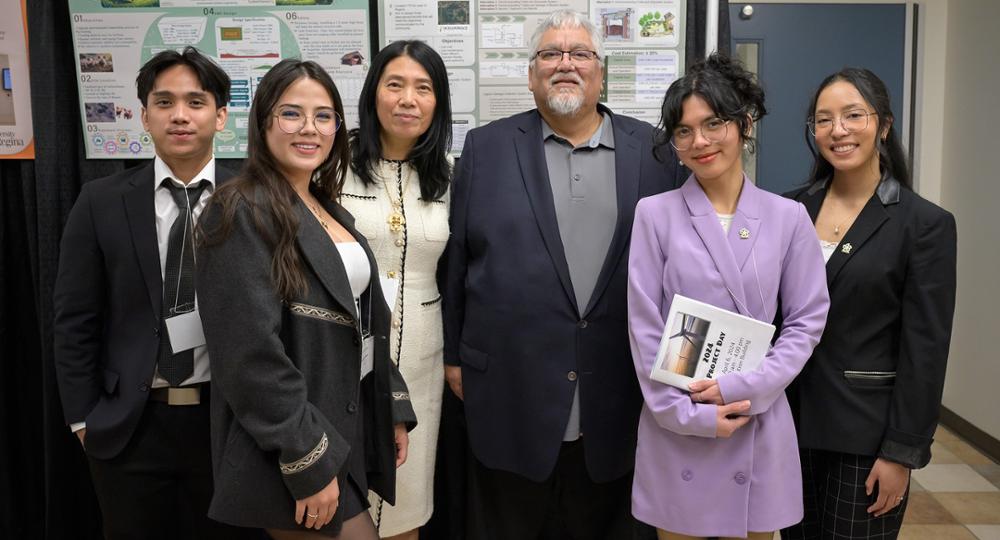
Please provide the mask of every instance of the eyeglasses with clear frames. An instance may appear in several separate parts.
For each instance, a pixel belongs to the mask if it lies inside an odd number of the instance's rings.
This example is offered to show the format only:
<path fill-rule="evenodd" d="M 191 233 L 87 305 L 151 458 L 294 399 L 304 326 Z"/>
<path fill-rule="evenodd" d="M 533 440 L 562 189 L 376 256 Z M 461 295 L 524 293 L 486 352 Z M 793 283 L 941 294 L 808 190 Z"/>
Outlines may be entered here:
<path fill-rule="evenodd" d="M 562 61 L 564 55 L 569 55 L 571 63 L 577 65 L 586 64 L 593 61 L 598 57 L 598 52 L 584 49 L 568 50 L 568 51 L 556 49 L 543 49 L 538 51 L 533 55 L 532 59 L 537 59 L 545 63 L 557 63 Z"/>
<path fill-rule="evenodd" d="M 340 115 L 335 110 L 320 110 L 314 115 L 310 116 L 295 108 L 287 107 L 278 110 L 273 116 L 277 117 L 277 123 L 280 130 L 287 134 L 295 134 L 300 132 L 305 126 L 307 121 L 311 118 L 316 131 L 322 135 L 329 136 L 338 131 L 342 123 Z"/>
<path fill-rule="evenodd" d="M 877 112 L 868 112 L 863 109 L 851 109 L 838 116 L 823 114 L 814 116 L 808 119 L 807 124 L 810 132 L 813 136 L 824 135 L 832 131 L 835 122 L 839 122 L 840 126 L 848 133 L 853 133 L 867 129 L 869 122 L 869 117 L 878 114 Z"/>
<path fill-rule="evenodd" d="M 728 131 L 728 126 L 731 120 L 726 120 L 716 117 L 705 119 L 697 128 L 682 126 L 675 129 L 669 143 L 675 150 L 684 152 L 690 150 L 693 145 L 695 138 L 696 129 L 701 132 L 702 137 L 711 143 L 718 143 L 726 139 Z"/>

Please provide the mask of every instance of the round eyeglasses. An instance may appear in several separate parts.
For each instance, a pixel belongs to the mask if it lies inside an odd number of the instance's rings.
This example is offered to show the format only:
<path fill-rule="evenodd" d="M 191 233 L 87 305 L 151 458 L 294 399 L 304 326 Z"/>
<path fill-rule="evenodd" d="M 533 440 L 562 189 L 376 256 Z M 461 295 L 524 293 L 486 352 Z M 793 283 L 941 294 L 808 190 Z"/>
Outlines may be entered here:
<path fill-rule="evenodd" d="M 686 126 L 682 126 L 675 129 L 669 143 L 675 150 L 683 152 L 690 150 L 694 143 L 696 130 L 700 131 L 702 137 L 710 143 L 718 143 L 726 139 L 728 131 L 728 125 L 732 121 L 715 117 L 704 120 L 698 128 L 693 128 Z"/>
<path fill-rule="evenodd" d="M 865 130 L 869 124 L 869 117 L 878 114 L 877 112 L 868 112 L 863 109 L 853 109 L 845 112 L 838 117 L 833 115 L 825 114 L 816 115 L 810 118 L 807 122 L 810 133 L 814 136 L 821 135 L 825 135 L 831 132 L 836 122 L 848 133 L 852 133 Z"/>
<path fill-rule="evenodd" d="M 316 131 L 322 135 L 329 136 L 338 131 L 342 123 L 340 115 L 335 110 L 321 110 L 312 116 L 306 115 L 301 111 L 295 108 L 281 108 L 274 115 L 277 119 L 278 128 L 286 134 L 295 134 L 300 132 L 306 125 L 307 120 L 311 118 Z"/>

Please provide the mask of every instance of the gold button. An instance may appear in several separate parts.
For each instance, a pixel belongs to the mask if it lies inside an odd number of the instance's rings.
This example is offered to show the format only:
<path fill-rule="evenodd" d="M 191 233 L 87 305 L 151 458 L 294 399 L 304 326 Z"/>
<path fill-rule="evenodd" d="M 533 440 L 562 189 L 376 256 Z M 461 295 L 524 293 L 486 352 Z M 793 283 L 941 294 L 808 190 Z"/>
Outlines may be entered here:
<path fill-rule="evenodd" d="M 400 325 L 399 320 L 394 318 L 392 322 L 392 327 L 395 328 L 399 328 Z"/>
<path fill-rule="evenodd" d="M 393 279 L 396 277 L 396 271 L 388 271 L 387 276 L 388 278 Z"/>

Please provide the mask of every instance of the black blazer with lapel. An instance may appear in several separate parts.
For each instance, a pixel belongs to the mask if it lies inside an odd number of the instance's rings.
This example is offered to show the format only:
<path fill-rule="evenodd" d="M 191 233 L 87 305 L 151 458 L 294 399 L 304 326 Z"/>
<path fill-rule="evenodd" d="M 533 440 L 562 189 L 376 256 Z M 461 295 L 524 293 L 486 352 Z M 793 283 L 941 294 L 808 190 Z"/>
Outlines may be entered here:
<path fill-rule="evenodd" d="M 836 248 L 826 266 L 831 305 L 825 331 L 813 355 L 789 391 L 801 447 L 881 457 L 918 469 L 930 460 L 930 447 L 938 419 L 954 312 L 956 281 L 956 226 L 954 216 L 891 179 L 884 179 Z M 804 204 L 814 222 L 827 192 L 823 181 L 788 195 Z"/>
<path fill-rule="evenodd" d="M 86 451 L 97 458 L 108 459 L 118 455 L 132 436 L 147 400 L 158 353 L 162 298 L 162 281 L 155 221 L 154 166 L 150 163 L 86 183 L 69 215 L 60 246 L 60 257 L 54 292 L 54 354 L 58 385 L 67 424 L 87 421 Z M 221 185 L 233 175 L 229 170 L 216 167 L 216 186 Z"/>
<path fill-rule="evenodd" d="M 686 175 L 671 152 L 663 164 L 652 157 L 652 126 L 629 117 L 613 115 L 618 213 L 613 239 L 588 306 L 577 306 L 557 223 L 543 147 L 541 115 L 534 109 L 469 132 L 453 185 L 450 241 L 446 251 L 444 297 L 445 363 L 462 366 L 463 387 L 470 442 L 477 459 L 490 468 L 511 471 L 536 481 L 547 478 L 556 463 L 577 382 L 580 386 L 581 426 L 588 470 L 596 482 L 619 478 L 633 468 L 638 417 L 642 401 L 629 351 L 626 323 L 626 289 L 627 253 L 636 202 L 643 197 L 680 186 Z"/>
<path fill-rule="evenodd" d="M 403 379 L 389 358 L 388 334 L 390 315 L 380 287 L 376 264 L 365 238 L 354 229 L 353 216 L 332 200 L 323 203 L 328 212 L 356 238 L 368 256 L 372 279 L 361 299 L 361 324 L 374 338 L 374 372 L 360 385 L 361 331 L 347 274 L 336 247 L 305 205 L 296 199 L 299 227 L 295 241 L 308 290 L 292 298 L 279 298 L 270 276 L 274 235 L 266 202 L 259 194 L 229 193 L 237 198 L 231 232 L 221 241 L 199 246 L 197 272 L 200 308 L 212 366 L 212 442 L 215 489 L 208 516 L 220 521 L 243 526 L 294 529 L 295 501 L 316 493 L 337 476 L 341 491 L 348 489 L 348 475 L 377 492 L 390 503 L 394 502 L 395 468 L 394 423 L 404 423 L 412 430 L 416 420 Z M 212 204 L 201 219 L 203 230 L 210 234 L 221 224 L 220 206 Z M 257 229 L 253 207 L 262 212 L 265 229 Z M 337 514 L 326 530 L 335 528 L 341 519 Z"/>

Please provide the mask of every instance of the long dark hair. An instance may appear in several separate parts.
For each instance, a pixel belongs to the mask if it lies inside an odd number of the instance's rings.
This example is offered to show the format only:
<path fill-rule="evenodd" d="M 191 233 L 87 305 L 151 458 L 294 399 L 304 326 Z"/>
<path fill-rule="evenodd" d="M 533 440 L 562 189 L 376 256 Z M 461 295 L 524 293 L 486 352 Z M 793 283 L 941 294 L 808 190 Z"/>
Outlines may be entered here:
<path fill-rule="evenodd" d="M 447 190 L 452 171 L 447 156 L 451 146 L 452 124 L 449 83 L 446 68 L 443 61 L 436 51 L 424 42 L 417 40 L 401 40 L 389 44 L 376 55 L 368 72 L 359 100 L 359 127 L 351 131 L 351 168 L 364 185 L 375 185 L 375 166 L 382 157 L 381 136 L 382 127 L 377 114 L 377 96 L 380 79 L 388 63 L 401 56 L 407 56 L 421 65 L 430 77 L 436 100 L 435 110 L 428 130 L 420 136 L 406 158 L 411 161 L 419 176 L 421 196 L 425 201 L 439 199 Z"/>
<path fill-rule="evenodd" d="M 713 53 L 708 58 L 693 65 L 684 76 L 673 82 L 665 94 L 661 109 L 661 119 L 655 136 L 656 152 L 660 156 L 664 147 L 668 147 L 674 130 L 683 116 L 683 102 L 692 95 L 697 95 L 704 99 L 718 118 L 734 122 L 738 127 L 739 135 L 742 141 L 748 143 L 748 150 L 754 152 L 756 141 L 749 135 L 752 124 L 765 116 L 767 111 L 764 105 L 764 91 L 756 81 L 754 75 L 743 68 L 739 61 L 720 53 Z"/>
<path fill-rule="evenodd" d="M 335 111 L 343 118 L 343 104 L 336 86 L 325 70 L 314 62 L 287 58 L 271 68 L 260 81 L 250 110 L 247 159 L 238 178 L 220 187 L 210 200 L 210 205 L 219 205 L 223 218 L 218 230 L 202 231 L 202 242 L 209 245 L 221 241 L 229 234 L 238 202 L 242 200 L 250 207 L 257 230 L 274 249 L 271 266 L 271 273 L 275 288 L 282 298 L 290 298 L 306 291 L 306 283 L 295 241 L 299 223 L 295 207 L 298 196 L 280 171 L 274 156 L 266 141 L 266 133 L 274 121 L 273 110 L 283 93 L 295 82 L 304 78 L 312 79 L 324 87 L 332 98 Z M 314 172 L 310 190 L 319 200 L 335 200 L 343 184 L 349 159 L 348 138 L 343 122 L 335 134 L 333 147 L 328 157 Z"/>
<path fill-rule="evenodd" d="M 828 76 L 820 83 L 813 96 L 808 109 L 808 117 L 812 118 L 815 112 L 818 98 L 824 89 L 835 82 L 843 81 L 852 85 L 875 111 L 877 118 L 875 147 L 879 155 L 879 168 L 881 179 L 892 177 L 909 190 L 913 188 L 905 153 L 897 132 L 891 109 L 891 100 L 886 86 L 880 78 L 868 69 L 848 67 Z M 822 155 L 815 146 L 815 141 L 807 125 L 804 131 L 806 141 L 814 160 L 809 179 L 810 184 L 832 179 L 834 168 Z M 889 127 L 884 140 L 880 137 L 886 125 Z"/>

